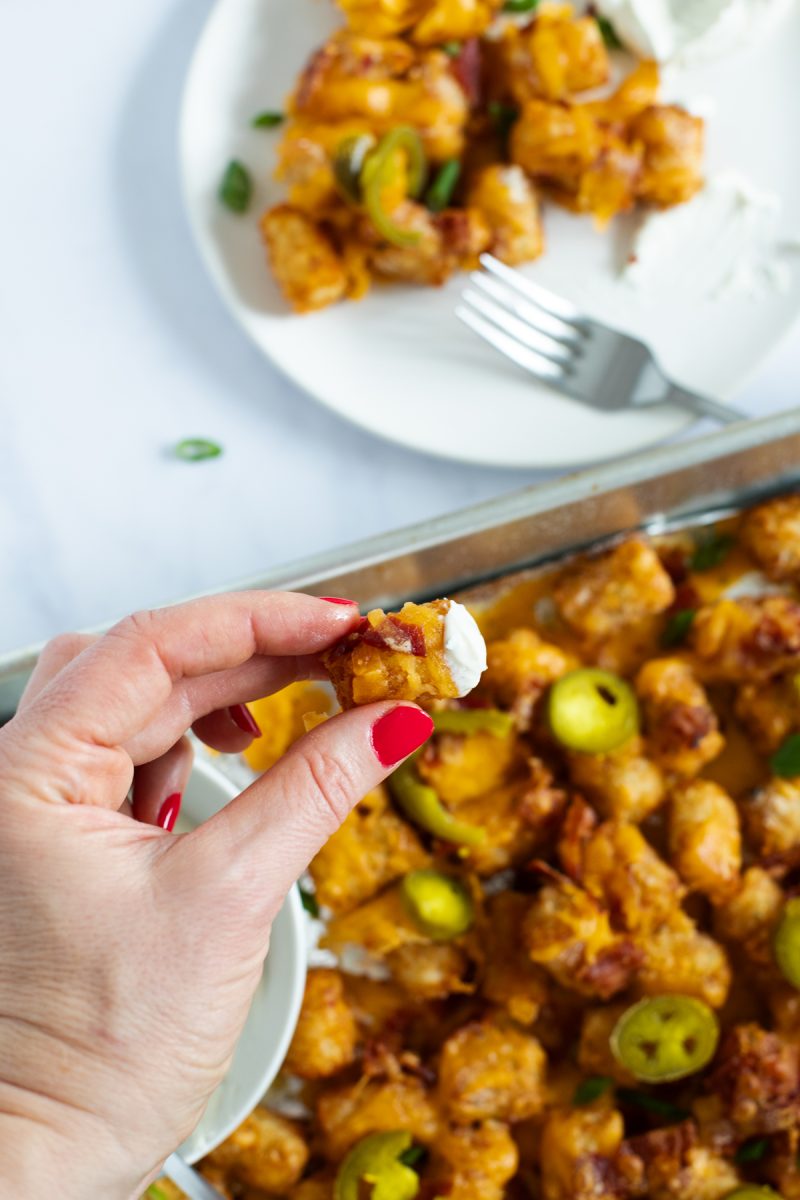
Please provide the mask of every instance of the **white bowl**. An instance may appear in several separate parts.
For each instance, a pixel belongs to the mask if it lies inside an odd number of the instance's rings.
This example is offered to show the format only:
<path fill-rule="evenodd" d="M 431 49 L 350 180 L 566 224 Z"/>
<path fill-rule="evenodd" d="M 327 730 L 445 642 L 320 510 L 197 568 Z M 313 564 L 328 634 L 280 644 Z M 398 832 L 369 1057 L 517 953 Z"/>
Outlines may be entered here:
<path fill-rule="evenodd" d="M 293 888 L 273 924 L 269 954 L 229 1071 L 211 1098 L 203 1118 L 178 1151 L 185 1160 L 194 1163 L 228 1137 L 263 1096 L 277 1074 L 287 1051 L 297 1020 L 303 996 L 306 971 L 305 919 L 297 890 Z M 238 795 L 240 788 L 206 760 L 197 757 L 184 797 L 178 831 L 187 832 L 212 816 Z"/>

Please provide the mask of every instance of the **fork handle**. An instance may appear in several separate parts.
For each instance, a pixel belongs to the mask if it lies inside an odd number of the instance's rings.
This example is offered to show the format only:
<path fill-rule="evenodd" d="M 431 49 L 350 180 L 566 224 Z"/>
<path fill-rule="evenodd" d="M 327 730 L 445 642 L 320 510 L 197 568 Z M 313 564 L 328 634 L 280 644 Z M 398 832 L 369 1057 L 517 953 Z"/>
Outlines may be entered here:
<path fill-rule="evenodd" d="M 736 423 L 750 418 L 743 411 L 728 405 L 724 405 L 706 397 L 673 385 L 663 402 L 680 405 L 699 416 L 705 416 L 717 421 L 723 425 Z"/>

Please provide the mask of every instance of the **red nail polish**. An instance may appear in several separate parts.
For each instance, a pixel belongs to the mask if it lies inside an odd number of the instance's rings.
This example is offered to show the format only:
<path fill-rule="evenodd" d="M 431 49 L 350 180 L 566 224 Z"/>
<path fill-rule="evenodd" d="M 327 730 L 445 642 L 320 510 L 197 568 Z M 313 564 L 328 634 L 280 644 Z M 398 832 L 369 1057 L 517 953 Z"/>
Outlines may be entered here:
<path fill-rule="evenodd" d="M 345 598 L 324 596 L 319 598 L 333 604 L 358 607 L 358 602 Z"/>
<path fill-rule="evenodd" d="M 371 731 L 371 742 L 376 755 L 383 766 L 391 766 L 405 758 L 423 744 L 433 731 L 434 723 L 428 714 L 417 708 L 409 706 L 398 706 L 382 716 L 374 724 Z"/>
<path fill-rule="evenodd" d="M 171 795 L 167 798 L 159 811 L 157 819 L 157 825 L 169 832 L 173 830 L 177 820 L 180 811 L 182 798 L 180 793 L 176 793 Z"/>
<path fill-rule="evenodd" d="M 240 730 L 254 737 L 262 737 L 262 731 L 246 705 L 242 704 L 237 704 L 229 707 L 228 712 L 231 718 Z"/>

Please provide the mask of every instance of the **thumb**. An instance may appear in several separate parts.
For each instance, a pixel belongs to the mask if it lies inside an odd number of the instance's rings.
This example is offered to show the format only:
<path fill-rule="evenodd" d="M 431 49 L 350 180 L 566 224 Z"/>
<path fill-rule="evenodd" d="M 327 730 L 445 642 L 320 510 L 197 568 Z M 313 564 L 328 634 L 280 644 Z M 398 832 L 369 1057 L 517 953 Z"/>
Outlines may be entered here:
<path fill-rule="evenodd" d="M 268 883 L 268 899 L 277 905 L 320 848 L 340 826 L 357 802 L 387 777 L 396 766 L 428 740 L 434 724 L 426 712 L 411 704 L 374 704 L 340 714 L 302 737 L 279 762 L 209 821 L 187 837 L 195 853 L 211 855 L 212 862 L 205 864 L 220 881 L 246 878 Z"/>

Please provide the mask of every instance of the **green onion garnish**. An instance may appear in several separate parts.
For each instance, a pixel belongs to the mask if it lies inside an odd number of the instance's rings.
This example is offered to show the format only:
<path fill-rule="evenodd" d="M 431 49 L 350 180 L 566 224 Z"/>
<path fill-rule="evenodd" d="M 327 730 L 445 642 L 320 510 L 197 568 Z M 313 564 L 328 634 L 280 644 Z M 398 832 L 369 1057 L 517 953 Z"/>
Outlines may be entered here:
<path fill-rule="evenodd" d="M 417 1144 L 409 1147 L 398 1156 L 398 1161 L 409 1167 L 413 1167 L 417 1163 L 425 1156 L 427 1152 L 425 1147 Z"/>
<path fill-rule="evenodd" d="M 495 125 L 504 142 L 507 138 L 511 129 L 519 116 L 519 110 L 512 106 L 497 101 L 493 101 L 488 104 L 487 109 L 488 114 Z"/>
<path fill-rule="evenodd" d="M 741 1145 L 737 1150 L 735 1156 L 735 1161 L 739 1164 L 744 1164 L 761 1161 L 767 1153 L 770 1143 L 768 1138 L 763 1137 L 749 1140 Z"/>
<path fill-rule="evenodd" d="M 689 566 L 692 571 L 701 572 L 709 570 L 719 565 L 725 560 L 734 544 L 732 536 L 714 530 L 699 540 L 697 547 L 690 561 Z"/>
<path fill-rule="evenodd" d="M 252 194 L 252 182 L 248 171 L 240 162 L 233 160 L 228 165 L 223 176 L 219 190 L 219 197 L 222 203 L 233 212 L 240 214 L 245 212 L 249 206 Z"/>
<path fill-rule="evenodd" d="M 619 50 L 624 48 L 623 44 L 618 35 L 612 23 L 606 17 L 596 14 L 595 17 L 604 42 L 607 48 L 611 50 Z"/>
<path fill-rule="evenodd" d="M 441 49 L 449 56 L 453 58 L 457 57 L 460 55 L 462 48 L 462 43 L 455 40 L 451 40 L 442 44 Z"/>
<path fill-rule="evenodd" d="M 605 1093 L 615 1083 L 611 1077 L 597 1076 L 585 1079 L 577 1087 L 573 1096 L 573 1105 L 582 1106 L 591 1103 Z"/>
<path fill-rule="evenodd" d="M 785 778 L 792 778 L 800 775 L 800 734 L 794 733 L 788 736 L 770 759 L 770 764 L 774 775 Z"/>
<path fill-rule="evenodd" d="M 298 889 L 303 909 L 312 917 L 318 918 L 320 914 L 320 907 L 315 895 L 303 887 L 302 885 L 298 884 Z"/>
<path fill-rule="evenodd" d="M 619 1088 L 617 1092 L 617 1098 L 620 1104 L 640 1108 L 658 1115 L 673 1119 L 677 1121 L 683 1120 L 689 1117 L 689 1111 L 670 1102 L 629 1088 Z"/>
<path fill-rule="evenodd" d="M 254 128 L 273 128 L 283 123 L 285 119 L 285 113 L 275 110 L 267 110 L 258 114 L 253 118 L 251 123 Z"/>
<path fill-rule="evenodd" d="M 682 609 L 677 611 L 670 617 L 661 637 L 661 645 L 667 648 L 678 646 L 685 641 L 696 615 L 696 609 Z"/>
<path fill-rule="evenodd" d="M 432 211 L 436 213 L 440 212 L 448 206 L 451 200 L 459 179 L 461 171 L 461 165 L 458 159 L 449 159 L 440 167 L 433 182 L 428 190 L 425 198 L 427 207 Z"/>
<path fill-rule="evenodd" d="M 503 11 L 507 13 L 529 13 L 536 9 L 540 0 L 505 0 L 503 7 Z"/>
<path fill-rule="evenodd" d="M 220 445 L 207 439 L 197 438 L 183 439 L 175 446 L 174 451 L 175 456 L 183 461 L 194 462 L 202 461 L 220 456 L 223 451 Z"/>

